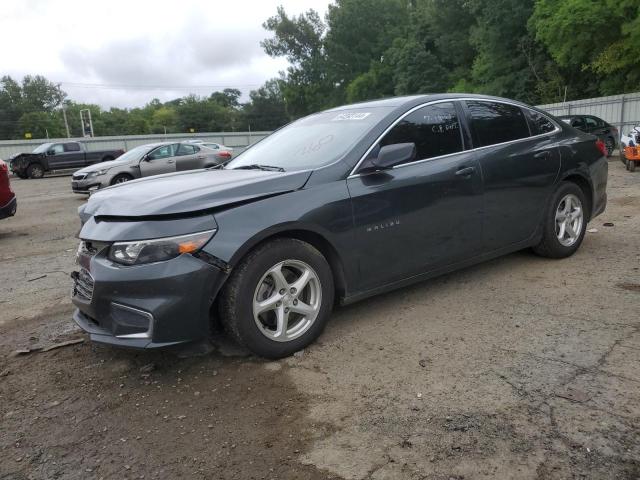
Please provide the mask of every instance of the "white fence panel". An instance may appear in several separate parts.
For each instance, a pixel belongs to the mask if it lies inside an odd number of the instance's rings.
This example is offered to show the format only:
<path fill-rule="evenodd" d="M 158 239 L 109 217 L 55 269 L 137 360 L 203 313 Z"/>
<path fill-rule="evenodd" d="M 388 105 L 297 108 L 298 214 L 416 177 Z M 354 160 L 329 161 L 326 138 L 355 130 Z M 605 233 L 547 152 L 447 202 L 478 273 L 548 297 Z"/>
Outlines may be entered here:
<path fill-rule="evenodd" d="M 14 140 L 0 141 L 0 159 L 5 159 L 14 154 L 30 152 L 42 143 L 53 142 L 76 141 L 85 143 L 89 151 L 122 149 L 129 150 L 137 146 L 151 143 L 167 141 L 182 141 L 192 139 L 196 139 L 219 143 L 234 148 L 234 154 L 240 153 L 248 146 L 262 139 L 271 132 L 213 132 L 211 133 L 154 135 L 121 136 L 65 139 L 48 139 Z"/>
<path fill-rule="evenodd" d="M 599 117 L 622 130 L 626 127 L 634 125 L 640 125 L 640 92 L 633 93 L 566 102 L 537 106 L 540 108 L 556 116 L 581 114 L 592 115 Z"/>

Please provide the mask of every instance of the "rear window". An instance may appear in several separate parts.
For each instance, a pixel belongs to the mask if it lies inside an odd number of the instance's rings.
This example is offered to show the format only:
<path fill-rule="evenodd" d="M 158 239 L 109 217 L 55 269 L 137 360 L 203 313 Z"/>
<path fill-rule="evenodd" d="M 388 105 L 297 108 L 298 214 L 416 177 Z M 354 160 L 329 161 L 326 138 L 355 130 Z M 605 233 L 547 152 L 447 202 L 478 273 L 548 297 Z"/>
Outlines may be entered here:
<path fill-rule="evenodd" d="M 65 143 L 64 146 L 64 151 L 67 152 L 77 152 L 81 150 L 80 147 L 81 146 L 77 143 Z"/>
<path fill-rule="evenodd" d="M 474 135 L 474 143 L 479 147 L 497 144 L 529 137 L 530 136 L 528 124 L 521 109 L 514 105 L 495 102 L 479 101 L 468 101 L 466 102 Z"/>
<path fill-rule="evenodd" d="M 524 109 L 528 119 L 532 135 L 538 135 L 553 132 L 556 127 L 554 123 L 547 117 L 539 112 L 532 110 L 528 109 Z"/>

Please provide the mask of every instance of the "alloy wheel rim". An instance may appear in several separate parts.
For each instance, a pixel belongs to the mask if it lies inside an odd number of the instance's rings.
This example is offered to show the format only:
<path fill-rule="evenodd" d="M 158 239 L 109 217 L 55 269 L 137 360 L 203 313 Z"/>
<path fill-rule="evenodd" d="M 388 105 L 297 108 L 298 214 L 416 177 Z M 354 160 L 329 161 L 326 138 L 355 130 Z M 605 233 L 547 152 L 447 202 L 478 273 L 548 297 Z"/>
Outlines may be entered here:
<path fill-rule="evenodd" d="M 315 271 L 307 263 L 297 260 L 285 260 L 268 269 L 258 283 L 253 296 L 253 314 L 255 322 L 262 334 L 271 340 L 279 342 L 291 341 L 305 334 L 315 322 L 321 308 L 322 292 L 319 278 Z"/>
<path fill-rule="evenodd" d="M 584 219 L 583 208 L 580 200 L 575 194 L 567 194 L 560 201 L 556 210 L 555 219 L 555 225 L 556 235 L 561 245 L 568 247 L 574 245 L 580 236 Z"/>
<path fill-rule="evenodd" d="M 128 181 L 128 178 L 124 177 L 117 179 L 115 183 L 117 184 L 124 183 Z"/>

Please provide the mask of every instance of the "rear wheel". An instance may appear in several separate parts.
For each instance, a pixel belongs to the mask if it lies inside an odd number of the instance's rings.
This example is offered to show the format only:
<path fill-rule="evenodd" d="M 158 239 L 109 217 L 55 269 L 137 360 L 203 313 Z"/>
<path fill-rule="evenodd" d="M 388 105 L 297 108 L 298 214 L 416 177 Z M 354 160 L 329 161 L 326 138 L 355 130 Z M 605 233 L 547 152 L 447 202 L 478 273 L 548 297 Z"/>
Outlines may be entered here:
<path fill-rule="evenodd" d="M 635 172 L 636 168 L 636 161 L 630 160 L 628 160 L 628 165 L 627 167 L 630 172 Z"/>
<path fill-rule="evenodd" d="M 583 240 L 586 229 L 588 203 L 581 188 L 572 182 L 562 182 L 552 197 L 550 207 L 545 216 L 543 227 L 543 237 L 540 243 L 533 248 L 534 252 L 542 256 L 552 258 L 564 258 L 570 256 L 577 251 Z"/>
<path fill-rule="evenodd" d="M 113 185 L 124 183 L 133 180 L 133 176 L 126 174 L 119 174 L 112 179 L 111 184 L 112 185 Z"/>
<path fill-rule="evenodd" d="M 619 153 L 620 161 L 626 166 L 627 161 L 626 160 L 624 149 L 624 145 L 621 144 L 619 149 Z"/>
<path fill-rule="evenodd" d="M 239 343 L 258 355 L 269 358 L 282 358 L 302 349 L 311 343 L 319 336 L 327 322 L 333 305 L 334 287 L 331 270 L 324 256 L 310 244 L 294 239 L 276 239 L 260 246 L 249 254 L 238 264 L 221 293 L 220 302 L 220 316 L 226 331 Z"/>
<path fill-rule="evenodd" d="M 35 179 L 39 179 L 43 177 L 45 172 L 44 168 L 41 164 L 37 163 L 33 163 L 28 166 L 27 171 L 27 176 L 30 178 Z"/>

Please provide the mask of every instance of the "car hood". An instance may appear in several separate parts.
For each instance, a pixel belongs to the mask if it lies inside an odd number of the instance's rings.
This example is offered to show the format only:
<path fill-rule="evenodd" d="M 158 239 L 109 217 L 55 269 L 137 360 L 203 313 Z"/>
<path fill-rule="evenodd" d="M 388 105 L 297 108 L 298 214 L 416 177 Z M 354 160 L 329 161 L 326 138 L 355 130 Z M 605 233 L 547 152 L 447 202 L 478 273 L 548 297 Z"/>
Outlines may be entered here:
<path fill-rule="evenodd" d="M 101 190 L 91 196 L 88 202 L 81 209 L 81 216 L 140 217 L 184 214 L 208 210 L 235 203 L 243 202 L 296 190 L 302 188 L 311 175 L 311 171 L 293 172 L 271 172 L 256 170 L 224 170 L 210 169 L 184 172 L 145 178 L 128 182 Z"/>
<path fill-rule="evenodd" d="M 101 170 L 119 166 L 127 165 L 131 162 L 124 160 L 126 161 L 121 161 L 117 160 L 114 160 L 96 163 L 78 170 L 76 173 L 89 173 Z"/>

